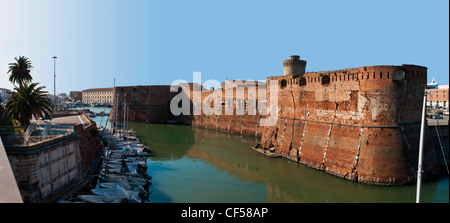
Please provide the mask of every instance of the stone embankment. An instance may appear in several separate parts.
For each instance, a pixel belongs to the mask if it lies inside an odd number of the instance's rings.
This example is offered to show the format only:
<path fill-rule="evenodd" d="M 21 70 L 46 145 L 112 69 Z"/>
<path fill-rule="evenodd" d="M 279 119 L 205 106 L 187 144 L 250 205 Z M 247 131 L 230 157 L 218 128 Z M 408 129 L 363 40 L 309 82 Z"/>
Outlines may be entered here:
<path fill-rule="evenodd" d="M 37 136 L 33 135 L 11 135 L 4 139 L 6 152 L 19 189 L 24 202 L 29 203 L 54 202 L 87 180 L 88 173 L 95 162 L 101 153 L 102 147 L 97 129 L 96 123 L 85 114 L 81 114 L 73 116 L 61 116 L 52 120 L 53 126 L 58 135 Z M 63 120 L 84 120 L 82 124 L 75 124 L 70 121 L 66 122 Z M 51 129 L 49 133 L 53 133 Z"/>

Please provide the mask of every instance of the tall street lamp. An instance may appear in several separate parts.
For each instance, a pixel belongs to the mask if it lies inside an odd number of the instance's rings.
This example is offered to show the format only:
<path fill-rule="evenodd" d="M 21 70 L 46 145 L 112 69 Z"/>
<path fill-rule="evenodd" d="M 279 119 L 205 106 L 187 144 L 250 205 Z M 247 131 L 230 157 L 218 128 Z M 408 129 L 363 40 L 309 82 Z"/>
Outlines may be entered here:
<path fill-rule="evenodd" d="M 54 109 L 56 109 L 56 104 L 57 100 L 56 95 L 56 61 L 57 57 L 55 56 L 53 56 L 54 62 Z"/>

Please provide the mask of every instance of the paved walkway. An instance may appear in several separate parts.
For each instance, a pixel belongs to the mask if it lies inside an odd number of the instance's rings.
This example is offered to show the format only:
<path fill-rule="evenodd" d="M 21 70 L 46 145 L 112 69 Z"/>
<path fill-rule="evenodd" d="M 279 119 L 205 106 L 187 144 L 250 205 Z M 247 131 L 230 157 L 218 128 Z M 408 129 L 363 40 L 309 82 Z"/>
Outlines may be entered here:
<path fill-rule="evenodd" d="M 50 122 L 50 120 L 33 119 L 32 122 L 36 122 L 37 126 L 36 130 L 39 131 L 43 131 L 47 122 L 51 124 L 50 132 L 49 135 L 59 135 L 63 134 L 72 133 L 74 130 L 74 125 L 79 123 L 83 124 L 83 126 L 90 124 L 89 120 L 84 117 L 84 115 L 70 115 L 72 116 L 68 116 L 53 118 Z"/>

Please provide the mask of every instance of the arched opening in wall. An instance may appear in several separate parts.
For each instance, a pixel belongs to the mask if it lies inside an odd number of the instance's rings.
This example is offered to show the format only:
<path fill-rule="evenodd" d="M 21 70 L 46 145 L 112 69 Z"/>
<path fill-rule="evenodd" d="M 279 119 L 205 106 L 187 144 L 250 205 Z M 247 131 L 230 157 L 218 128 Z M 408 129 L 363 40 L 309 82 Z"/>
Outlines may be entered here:
<path fill-rule="evenodd" d="M 286 80 L 281 80 L 280 84 L 281 86 L 281 88 L 285 88 L 287 85 L 287 84 Z"/>
<path fill-rule="evenodd" d="M 324 85 L 331 83 L 330 82 L 330 77 L 327 75 L 323 76 L 322 79 L 321 84 Z"/>
<path fill-rule="evenodd" d="M 303 86 L 306 85 L 306 79 L 303 77 L 301 77 L 299 82 L 299 86 Z"/>

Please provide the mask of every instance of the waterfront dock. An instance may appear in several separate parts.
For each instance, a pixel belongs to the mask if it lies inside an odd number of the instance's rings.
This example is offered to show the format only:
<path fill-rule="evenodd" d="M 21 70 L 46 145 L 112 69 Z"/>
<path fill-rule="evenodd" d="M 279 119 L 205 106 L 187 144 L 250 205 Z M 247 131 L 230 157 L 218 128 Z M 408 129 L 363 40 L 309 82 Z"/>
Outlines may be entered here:
<path fill-rule="evenodd" d="M 273 151 L 259 147 L 261 146 L 259 145 L 255 146 L 252 146 L 250 147 L 251 149 L 260 153 L 266 156 L 267 157 L 272 158 L 276 158 L 281 157 L 281 155 Z"/>
<path fill-rule="evenodd" d="M 97 178 L 97 182 L 93 187 L 84 189 L 76 192 L 66 199 L 59 202 L 84 203 L 142 203 L 149 200 L 151 181 L 151 177 L 147 175 L 147 158 L 150 154 L 150 150 L 135 136 L 134 131 L 126 131 L 125 136 L 120 132 L 112 133 L 105 129 L 99 129 L 102 141 L 105 146 L 103 150 L 102 161 Z"/>

